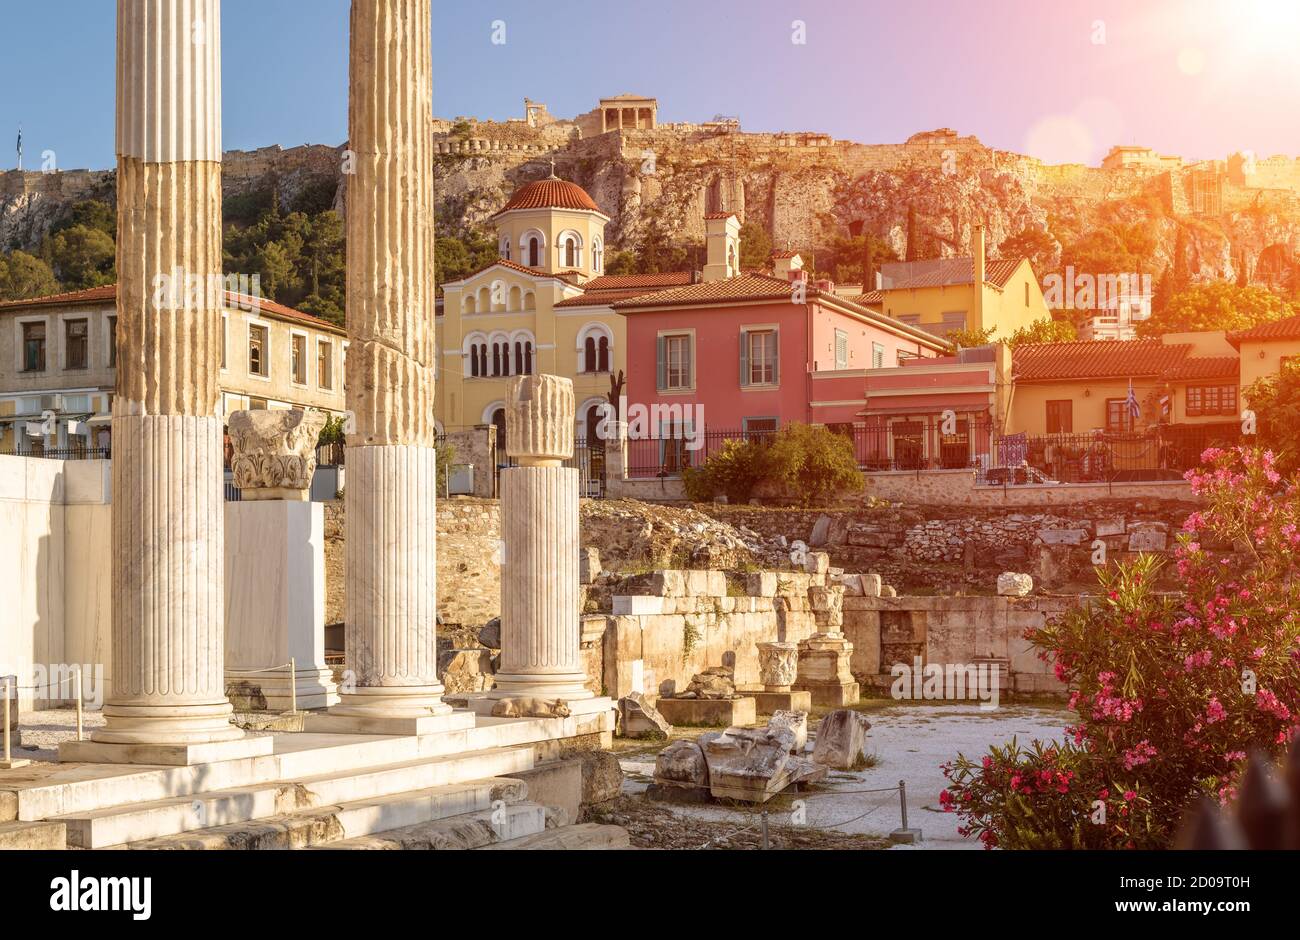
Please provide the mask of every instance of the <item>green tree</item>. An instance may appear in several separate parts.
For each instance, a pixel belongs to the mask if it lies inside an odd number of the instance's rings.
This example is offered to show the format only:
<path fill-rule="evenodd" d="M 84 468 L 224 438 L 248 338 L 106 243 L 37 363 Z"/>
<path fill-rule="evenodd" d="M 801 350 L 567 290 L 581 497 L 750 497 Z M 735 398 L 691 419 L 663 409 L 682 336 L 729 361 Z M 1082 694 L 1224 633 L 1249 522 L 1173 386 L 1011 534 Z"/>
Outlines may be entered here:
<path fill-rule="evenodd" d="M 1064 342 L 1071 342 L 1077 340 L 1077 330 L 1073 323 L 1067 320 L 1041 319 L 1017 330 L 1007 339 L 1007 345 L 1013 348 L 1019 345 Z"/>
<path fill-rule="evenodd" d="M 822 426 L 794 423 L 780 429 L 769 445 L 767 475 L 806 506 L 822 505 L 844 494 L 860 492 L 865 484 L 855 456 L 852 439 Z"/>
<path fill-rule="evenodd" d="M 260 277 L 261 289 L 265 297 L 271 300 L 279 300 L 281 291 L 292 285 L 293 271 L 293 260 L 283 245 L 279 242 L 271 241 L 260 246 L 257 251 L 256 258 L 257 271 Z"/>
<path fill-rule="evenodd" d="M 1281 297 L 1261 287 L 1242 287 L 1232 282 L 1216 281 L 1192 286 L 1172 296 L 1148 319 L 1138 323 L 1136 329 L 1140 337 L 1157 337 L 1170 333 L 1198 331 L 1239 330 L 1295 315 L 1298 311 Z"/>
<path fill-rule="evenodd" d="M 769 448 L 767 442 L 756 438 L 745 440 L 729 439 L 699 467 L 687 468 L 682 478 L 687 498 L 696 502 L 709 502 L 719 495 L 725 495 L 729 504 L 747 504 L 755 488 L 770 472 Z"/>
<path fill-rule="evenodd" d="M 949 331 L 944 337 L 957 346 L 963 348 L 971 348 L 986 345 L 992 341 L 994 329 L 990 328 L 979 329 L 975 328 L 962 328 Z"/>
<path fill-rule="evenodd" d="M 1053 268 L 1058 251 L 1058 247 L 1055 241 L 1047 231 L 1036 227 L 1028 227 L 1004 239 L 998 247 L 998 258 L 1005 260 L 1015 260 L 1021 258 L 1028 258 L 1035 270 L 1040 276 Z"/>
<path fill-rule="evenodd" d="M 1285 477 L 1292 477 L 1300 468 L 1300 363 L 1284 361 L 1281 371 L 1277 374 L 1260 378 L 1245 390 L 1245 399 L 1257 416 L 1259 441 L 1261 445 L 1277 454 L 1278 469 Z"/>
<path fill-rule="evenodd" d="M 116 253 L 114 238 L 101 229 L 77 224 L 46 238 L 41 251 L 57 279 L 69 290 L 77 290 L 114 283 L 116 277 L 115 265 Z"/>
<path fill-rule="evenodd" d="M 757 222 L 749 221 L 743 224 L 740 231 L 740 264 L 742 268 L 766 268 L 769 264 L 773 248 L 772 241 L 766 229 Z"/>
<path fill-rule="evenodd" d="M 15 300 L 43 296 L 59 292 L 60 286 L 53 272 L 44 260 L 20 250 L 15 250 L 6 258 L 0 258 L 0 299 Z"/>

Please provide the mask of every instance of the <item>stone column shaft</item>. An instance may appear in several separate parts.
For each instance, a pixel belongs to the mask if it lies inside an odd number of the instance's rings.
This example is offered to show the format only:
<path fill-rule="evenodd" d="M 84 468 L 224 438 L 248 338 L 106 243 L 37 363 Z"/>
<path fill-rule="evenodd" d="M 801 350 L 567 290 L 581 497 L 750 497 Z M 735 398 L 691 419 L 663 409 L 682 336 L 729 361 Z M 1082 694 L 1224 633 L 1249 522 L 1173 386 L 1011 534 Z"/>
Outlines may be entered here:
<path fill-rule="evenodd" d="M 506 405 L 507 447 L 521 465 L 501 472 L 501 509 L 503 545 L 502 578 L 502 653 L 493 696 L 520 694 L 574 701 L 593 698 L 580 660 L 579 511 L 579 471 L 560 465 L 574 454 L 574 396 L 572 380 L 544 374 L 518 377 L 510 381 Z"/>
<path fill-rule="evenodd" d="M 341 703 L 331 714 L 364 718 L 418 718 L 449 713 L 437 675 L 436 618 L 436 512 L 434 400 L 434 273 L 431 0 L 352 0 L 350 42 L 349 144 L 356 171 L 347 177 L 347 323 L 350 343 L 347 365 L 347 402 L 354 426 L 348 438 L 348 477 L 346 489 L 346 647 L 355 685 L 345 685 Z"/>
<path fill-rule="evenodd" d="M 114 693 L 104 709 L 107 725 L 91 735 L 94 742 L 110 744 L 185 745 L 232 741 L 244 735 L 227 721 L 232 709 L 224 694 L 222 419 L 217 413 L 222 295 L 220 64 L 220 0 L 119 0 L 117 25 L 118 275 L 117 375 L 113 422 L 113 633 Z"/>
<path fill-rule="evenodd" d="M 580 658 L 580 630 L 578 553 L 579 543 L 579 470 L 557 466 L 522 466 L 501 471 L 501 511 L 504 544 L 502 569 L 501 664 L 495 681 L 502 692 L 523 692 L 539 696 L 570 698 L 590 696 Z"/>

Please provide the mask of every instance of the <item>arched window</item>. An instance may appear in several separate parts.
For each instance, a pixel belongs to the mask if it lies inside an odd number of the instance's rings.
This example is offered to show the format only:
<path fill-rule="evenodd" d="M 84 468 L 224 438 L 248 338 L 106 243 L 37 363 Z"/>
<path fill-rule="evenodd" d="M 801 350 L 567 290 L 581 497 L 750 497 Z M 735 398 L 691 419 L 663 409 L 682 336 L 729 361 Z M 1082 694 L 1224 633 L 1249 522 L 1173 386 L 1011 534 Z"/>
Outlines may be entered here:
<path fill-rule="evenodd" d="M 577 353 L 579 370 L 584 373 L 608 373 L 612 370 L 613 335 L 608 325 L 599 321 L 590 321 L 577 334 Z"/>
<path fill-rule="evenodd" d="M 492 412 L 491 423 L 495 426 L 496 434 L 497 460 L 499 464 L 504 461 L 507 449 L 505 413 L 504 408 L 497 408 Z"/>
<path fill-rule="evenodd" d="M 502 373 L 501 343 L 492 343 L 493 365 L 492 376 L 500 376 Z"/>
<path fill-rule="evenodd" d="M 599 429 L 602 418 L 601 405 L 593 404 L 587 409 L 585 425 L 585 442 L 588 447 L 595 447 L 600 438 Z"/>
<path fill-rule="evenodd" d="M 602 271 L 603 263 L 603 245 L 600 239 L 594 239 L 592 245 L 592 268 L 593 272 L 598 274 Z"/>
<path fill-rule="evenodd" d="M 521 369 L 524 362 L 524 350 L 522 341 L 516 340 L 514 344 L 514 359 L 515 369 L 514 374 L 522 374 Z"/>
<path fill-rule="evenodd" d="M 540 265 L 540 240 L 535 237 L 529 239 L 528 244 L 528 265 L 532 267 L 536 267 Z"/>
<path fill-rule="evenodd" d="M 728 276 L 732 276 L 736 274 L 736 261 L 735 246 L 733 245 L 728 248 Z"/>
<path fill-rule="evenodd" d="M 534 373 L 533 366 L 533 346 L 530 340 L 524 344 L 524 373 L 530 375 Z"/>
<path fill-rule="evenodd" d="M 511 260 L 511 240 L 509 234 L 501 236 L 499 253 L 501 258 L 505 260 Z"/>
<path fill-rule="evenodd" d="M 565 244 L 565 266 L 571 268 L 575 268 L 579 265 L 578 254 L 578 245 L 574 240 L 570 239 Z"/>

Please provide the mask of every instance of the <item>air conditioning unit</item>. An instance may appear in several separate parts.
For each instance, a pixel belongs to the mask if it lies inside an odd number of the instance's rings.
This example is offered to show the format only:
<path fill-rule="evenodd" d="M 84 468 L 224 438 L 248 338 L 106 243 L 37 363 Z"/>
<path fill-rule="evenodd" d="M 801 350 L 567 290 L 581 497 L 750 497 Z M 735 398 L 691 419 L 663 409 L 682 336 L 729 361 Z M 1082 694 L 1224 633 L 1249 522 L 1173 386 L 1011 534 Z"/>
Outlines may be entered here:
<path fill-rule="evenodd" d="M 64 409 L 64 395 L 56 393 L 40 396 L 40 407 L 42 411 L 60 411 Z"/>
<path fill-rule="evenodd" d="M 448 495 L 472 495 L 474 491 L 474 466 L 470 464 L 456 464 L 451 466 L 448 474 L 447 487 Z"/>

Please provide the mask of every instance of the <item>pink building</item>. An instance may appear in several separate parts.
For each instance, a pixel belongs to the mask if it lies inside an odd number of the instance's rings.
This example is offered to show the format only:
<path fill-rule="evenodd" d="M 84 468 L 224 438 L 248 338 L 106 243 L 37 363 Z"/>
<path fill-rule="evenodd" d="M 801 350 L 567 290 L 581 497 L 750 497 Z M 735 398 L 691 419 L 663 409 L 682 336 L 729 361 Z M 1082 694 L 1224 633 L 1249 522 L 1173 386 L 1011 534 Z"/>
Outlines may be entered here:
<path fill-rule="evenodd" d="M 868 371 L 894 368 L 904 362 L 943 355 L 952 349 L 946 341 L 833 293 L 830 284 L 805 282 L 796 257 L 777 258 L 777 275 L 741 274 L 617 301 L 611 305 L 627 319 L 628 419 L 634 421 L 638 407 L 649 415 L 651 437 L 706 435 L 703 449 L 680 454 L 662 440 L 638 440 L 635 427 L 629 430 L 629 468 L 634 475 L 652 475 L 694 461 L 719 445 L 724 436 L 769 432 L 791 422 L 862 426 Z"/>

